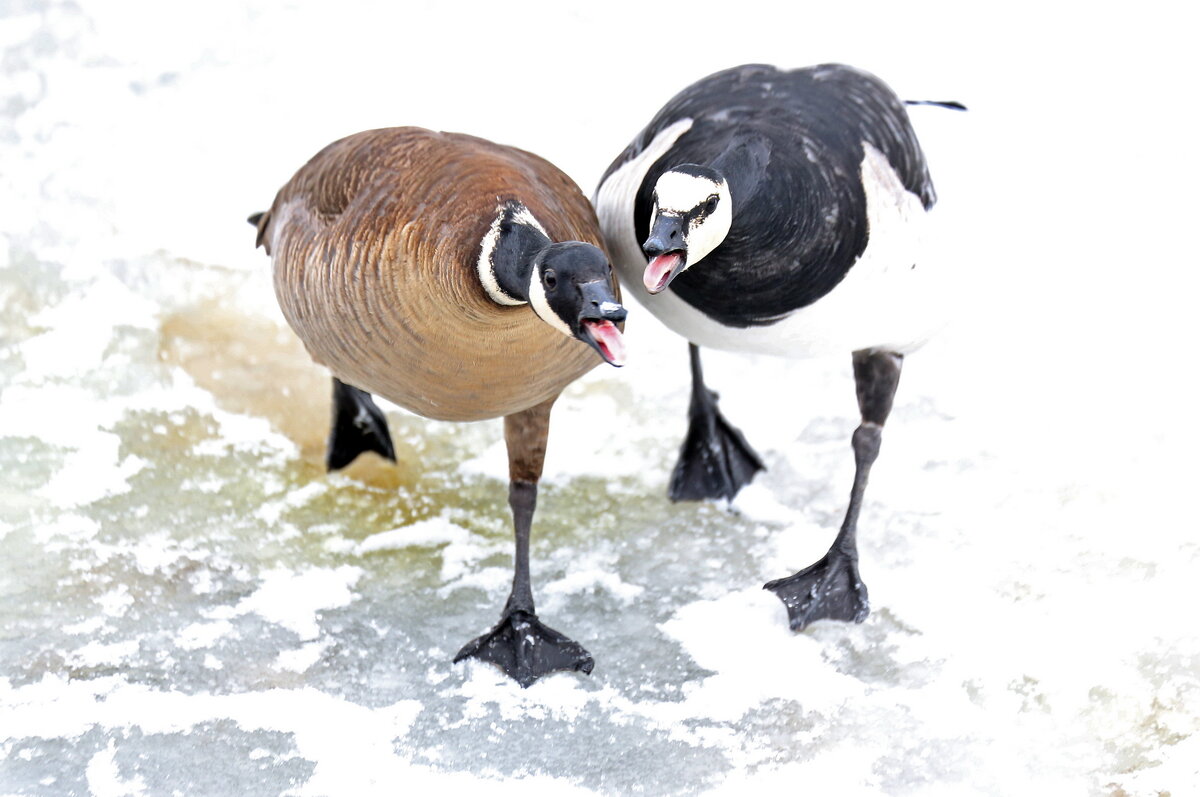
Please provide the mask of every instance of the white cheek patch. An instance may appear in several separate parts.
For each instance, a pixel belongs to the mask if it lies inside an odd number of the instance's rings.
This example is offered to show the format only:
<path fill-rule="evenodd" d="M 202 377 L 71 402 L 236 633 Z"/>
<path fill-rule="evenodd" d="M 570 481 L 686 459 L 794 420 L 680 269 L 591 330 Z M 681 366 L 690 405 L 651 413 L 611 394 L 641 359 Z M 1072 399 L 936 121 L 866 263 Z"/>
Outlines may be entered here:
<path fill-rule="evenodd" d="M 491 299 L 499 304 L 507 306 L 518 306 L 526 303 L 506 293 L 499 284 L 495 276 L 494 253 L 500 237 L 500 229 L 506 214 L 512 211 L 512 222 L 533 228 L 546 235 L 544 228 L 522 203 L 511 202 L 500 205 L 487 233 L 481 240 L 480 253 L 476 268 L 481 283 Z"/>
<path fill-rule="evenodd" d="M 689 226 L 686 243 L 688 255 L 685 264 L 685 269 L 695 264 L 718 247 L 723 241 L 731 228 L 732 220 L 732 203 L 728 188 L 722 184 L 715 192 L 720 197 L 715 210 L 707 216 L 696 219 Z"/>
<path fill-rule="evenodd" d="M 663 212 L 674 213 L 686 213 L 703 204 L 709 196 L 718 193 L 719 184 L 707 178 L 669 171 L 661 175 L 656 184 L 655 190 L 657 205 Z"/>
<path fill-rule="evenodd" d="M 569 326 L 550 307 L 542 284 L 539 269 L 535 267 L 531 276 L 529 287 L 529 304 L 536 314 L 545 322 L 569 337 L 575 337 Z"/>
<path fill-rule="evenodd" d="M 695 264 L 721 244 L 732 225 L 732 205 L 730 193 L 726 184 L 703 177 L 668 171 L 661 176 L 656 184 L 656 206 L 652 222 L 660 213 L 673 215 L 692 213 L 706 203 L 709 197 L 715 195 L 719 198 L 717 208 L 708 216 L 698 216 L 690 221 L 684 233 L 687 252 L 684 270 Z"/>

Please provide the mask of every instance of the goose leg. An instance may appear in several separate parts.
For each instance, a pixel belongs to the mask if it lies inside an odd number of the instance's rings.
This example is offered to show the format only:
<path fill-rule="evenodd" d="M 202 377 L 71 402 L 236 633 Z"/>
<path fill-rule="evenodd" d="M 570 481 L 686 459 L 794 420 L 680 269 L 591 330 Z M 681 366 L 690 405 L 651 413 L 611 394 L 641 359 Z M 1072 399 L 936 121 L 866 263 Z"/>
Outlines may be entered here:
<path fill-rule="evenodd" d="M 370 394 L 333 378 L 333 407 L 331 428 L 327 444 L 326 463 L 328 471 L 340 469 L 351 463 L 360 454 L 371 450 L 394 462 L 396 458 L 385 416 L 372 399 Z"/>
<path fill-rule="evenodd" d="M 870 469 L 878 455 L 883 426 L 890 412 L 902 365 L 902 357 L 896 353 L 865 351 L 854 352 L 853 361 L 857 395 L 862 421 L 851 437 L 855 458 L 855 475 L 848 509 L 840 531 L 826 555 L 819 561 L 791 576 L 769 582 L 763 587 L 776 593 L 787 607 L 790 627 L 797 632 L 820 618 L 862 622 L 869 613 L 868 592 L 859 575 L 856 539 L 857 522 Z"/>
<path fill-rule="evenodd" d="M 535 613 L 529 566 L 529 544 L 531 523 L 536 506 L 537 484 L 542 471 L 552 399 L 541 405 L 505 418 L 505 433 L 510 465 L 509 503 L 513 516 L 515 536 L 514 576 L 512 589 L 499 622 L 489 631 L 465 645 L 454 658 L 455 663 L 471 656 L 495 664 L 523 687 L 528 687 L 540 677 L 558 670 L 570 670 L 590 673 L 594 665 L 593 659 L 583 647 L 559 632 L 541 623 Z"/>
<path fill-rule="evenodd" d="M 698 346 L 689 343 L 692 378 L 692 392 L 689 408 L 689 427 L 670 480 L 669 496 L 673 501 L 715 498 L 732 499 L 742 487 L 751 481 L 757 471 L 764 469 L 763 463 L 738 429 L 729 424 L 717 408 L 718 395 L 704 385 Z"/>

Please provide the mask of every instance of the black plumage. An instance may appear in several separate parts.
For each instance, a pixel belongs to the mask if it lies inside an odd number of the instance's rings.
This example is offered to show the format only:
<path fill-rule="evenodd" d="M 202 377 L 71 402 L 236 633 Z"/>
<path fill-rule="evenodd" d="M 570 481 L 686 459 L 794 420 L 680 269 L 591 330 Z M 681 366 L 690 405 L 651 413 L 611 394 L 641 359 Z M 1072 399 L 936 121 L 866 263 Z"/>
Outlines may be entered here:
<path fill-rule="evenodd" d="M 639 242 L 648 235 L 655 184 L 664 171 L 684 163 L 713 165 L 728 177 L 735 208 L 733 225 L 723 243 L 704 259 L 704 267 L 685 270 L 667 288 L 706 315 L 727 326 L 742 327 L 771 324 L 795 310 L 810 305 L 835 288 L 868 246 L 866 199 L 858 175 L 866 141 L 885 155 L 906 189 L 919 197 L 926 210 L 937 201 L 926 163 L 903 104 L 881 80 L 865 72 L 844 65 L 829 64 L 788 71 L 765 65 L 745 65 L 722 71 L 691 85 L 670 100 L 605 172 L 601 184 L 626 162 L 638 156 L 663 130 L 681 119 L 692 119 L 692 125 L 648 171 L 636 195 L 633 224 Z"/>

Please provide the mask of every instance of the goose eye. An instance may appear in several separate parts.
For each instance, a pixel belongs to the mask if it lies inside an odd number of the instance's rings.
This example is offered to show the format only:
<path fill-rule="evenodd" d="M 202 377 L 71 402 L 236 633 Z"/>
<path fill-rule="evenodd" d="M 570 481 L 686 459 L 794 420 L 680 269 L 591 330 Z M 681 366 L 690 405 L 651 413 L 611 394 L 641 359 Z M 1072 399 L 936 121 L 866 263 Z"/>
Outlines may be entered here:
<path fill-rule="evenodd" d="M 707 200 L 704 206 L 704 212 L 707 214 L 712 213 L 716 208 L 718 204 L 719 198 L 717 195 L 712 195 Z"/>
<path fill-rule="evenodd" d="M 557 281 L 556 275 L 553 269 L 548 269 L 543 272 L 543 284 L 547 290 L 552 290 L 556 287 Z"/>

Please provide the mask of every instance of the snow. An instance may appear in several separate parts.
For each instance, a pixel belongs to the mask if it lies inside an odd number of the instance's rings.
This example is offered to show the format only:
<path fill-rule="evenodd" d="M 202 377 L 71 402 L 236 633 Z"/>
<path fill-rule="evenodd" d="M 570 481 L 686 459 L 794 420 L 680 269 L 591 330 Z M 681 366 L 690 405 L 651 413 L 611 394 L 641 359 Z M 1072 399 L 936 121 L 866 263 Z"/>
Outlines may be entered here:
<path fill-rule="evenodd" d="M 361 554 L 400 549 L 412 546 L 424 547 L 467 542 L 470 538 L 470 532 L 442 517 L 438 517 L 416 522 L 408 526 L 374 534 L 362 541 L 357 547 L 357 551 Z"/>
<path fill-rule="evenodd" d="M 322 632 L 316 615 L 322 610 L 344 607 L 356 598 L 352 588 L 362 576 L 362 569 L 349 566 L 342 566 L 334 569 L 313 569 L 297 572 L 286 569 L 271 569 L 260 574 L 260 585 L 254 593 L 240 602 L 234 610 L 235 615 L 250 612 L 256 613 L 270 622 L 278 624 L 296 633 L 302 641 L 315 640 Z"/>
<path fill-rule="evenodd" d="M 342 3 L 336 12 L 309 0 L 222 1 L 184 9 L 158 3 L 29 1 L 0 9 L 0 158 L 0 770 L 0 794 L 366 794 L 479 788 L 528 794 L 738 794 L 767 789 L 871 795 L 1184 794 L 1200 791 L 1200 638 L 1190 611 L 1200 598 L 1200 551 L 1192 510 L 1197 264 L 1187 233 L 1200 213 L 1189 80 L 1199 65 L 1179 11 L 1154 1 L 1121 13 L 1016 3 L 994 9 L 935 3 L 681 9 L 661 31 L 683 45 L 663 60 L 642 6 L 527 4 L 511 16 L 487 8 Z M 769 465 L 732 503 L 670 504 L 664 489 L 684 428 L 688 378 L 684 345 L 627 294 L 629 365 L 592 371 L 558 400 L 532 539 L 533 586 L 543 621 L 582 642 L 597 660 L 593 675 L 555 674 L 522 691 L 493 666 L 450 663 L 460 646 L 495 623 L 513 573 L 501 425 L 428 423 L 385 404 L 400 464 L 364 460 L 332 477 L 322 470 L 329 384 L 281 321 L 264 257 L 245 221 L 320 146 L 356 130 L 399 123 L 470 132 L 548 156 L 591 193 L 606 165 L 673 92 L 709 71 L 752 60 L 793 66 L 832 60 L 871 69 L 910 99 L 962 99 L 970 112 L 912 108 L 939 193 L 940 257 L 953 266 L 953 320 L 939 339 L 909 357 L 862 512 L 860 564 L 873 609 L 863 625 L 821 623 L 792 634 L 782 605 L 760 585 L 819 558 L 840 522 L 854 467 L 848 441 L 856 421 L 849 357 L 801 362 L 705 352 L 706 375 L 727 414 Z"/>

